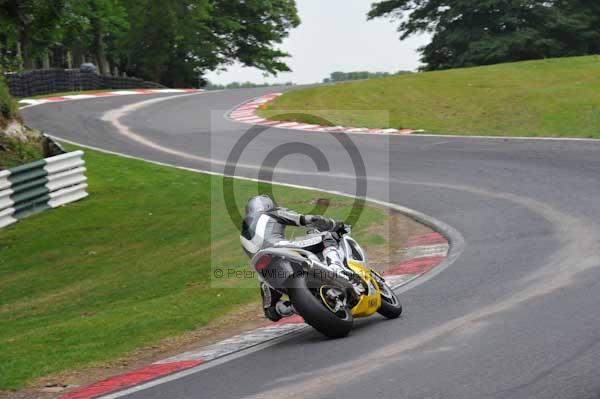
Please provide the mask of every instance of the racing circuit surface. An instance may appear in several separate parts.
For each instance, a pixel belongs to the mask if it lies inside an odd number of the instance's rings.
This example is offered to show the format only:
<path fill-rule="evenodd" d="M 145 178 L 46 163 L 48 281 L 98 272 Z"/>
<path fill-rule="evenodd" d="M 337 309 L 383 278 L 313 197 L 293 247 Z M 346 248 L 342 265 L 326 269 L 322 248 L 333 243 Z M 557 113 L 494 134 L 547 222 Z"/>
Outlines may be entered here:
<path fill-rule="evenodd" d="M 274 345 L 138 392 L 129 393 L 126 398 L 346 398 L 599 398 L 600 386 L 600 141 L 494 139 L 366 135 L 349 135 L 366 167 L 367 196 L 416 209 L 452 225 L 465 237 L 465 250 L 453 265 L 422 284 L 400 295 L 406 309 L 402 319 L 386 321 L 379 317 L 359 321 L 348 338 L 331 341 L 312 331 Z M 281 89 L 270 88 L 185 95 L 128 96 L 48 104 L 21 110 L 28 124 L 61 138 L 99 148 L 186 167 L 222 172 L 232 149 L 241 150 L 236 175 L 259 178 L 259 169 L 270 151 L 277 162 L 273 180 L 354 194 L 357 181 L 349 151 L 353 147 L 328 133 L 269 129 L 251 140 L 245 135 L 251 127 L 225 119 L 223 114 L 243 101 Z M 284 155 L 289 148 L 316 148 L 326 155 L 329 171 L 321 174 L 306 155 Z M 144 107 L 122 107 L 162 97 Z M 264 167 L 261 177 L 268 178 L 272 168 Z M 120 117 L 120 132 L 112 123 Z"/>

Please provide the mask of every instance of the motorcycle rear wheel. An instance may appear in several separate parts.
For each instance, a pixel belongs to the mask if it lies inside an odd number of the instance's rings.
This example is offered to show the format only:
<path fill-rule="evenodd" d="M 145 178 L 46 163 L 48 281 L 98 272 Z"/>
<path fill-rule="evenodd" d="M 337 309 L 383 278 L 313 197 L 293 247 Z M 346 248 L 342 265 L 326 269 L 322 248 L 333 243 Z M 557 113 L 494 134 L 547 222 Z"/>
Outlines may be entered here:
<path fill-rule="evenodd" d="M 353 324 L 353 317 L 350 309 L 346 306 L 335 313 L 329 304 L 324 303 L 322 292 L 322 288 L 327 286 L 323 285 L 316 290 L 312 290 L 307 287 L 306 281 L 302 278 L 294 278 L 288 291 L 288 295 L 295 309 L 303 318 L 305 322 L 326 336 L 333 339 L 345 337 L 351 331 Z"/>

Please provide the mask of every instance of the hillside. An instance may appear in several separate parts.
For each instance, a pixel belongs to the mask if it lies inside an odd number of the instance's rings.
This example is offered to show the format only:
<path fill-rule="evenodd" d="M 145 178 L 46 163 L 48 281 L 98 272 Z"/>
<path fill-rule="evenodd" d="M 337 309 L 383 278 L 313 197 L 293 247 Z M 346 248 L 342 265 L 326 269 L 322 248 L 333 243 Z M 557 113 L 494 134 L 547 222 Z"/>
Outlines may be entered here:
<path fill-rule="evenodd" d="M 43 158 L 42 150 L 40 142 L 41 138 L 39 134 L 26 128 L 21 122 L 18 113 L 18 107 L 16 102 L 10 95 L 1 76 L 0 78 L 0 170 L 30 162 L 34 160 Z"/>
<path fill-rule="evenodd" d="M 331 125 L 424 129 L 429 133 L 473 135 L 573 137 L 600 138 L 600 55 L 503 64 L 481 67 L 422 73 L 305 89 L 285 93 L 260 114 L 282 120 L 312 123 L 316 118 L 301 113 L 307 112 L 330 121 Z"/>

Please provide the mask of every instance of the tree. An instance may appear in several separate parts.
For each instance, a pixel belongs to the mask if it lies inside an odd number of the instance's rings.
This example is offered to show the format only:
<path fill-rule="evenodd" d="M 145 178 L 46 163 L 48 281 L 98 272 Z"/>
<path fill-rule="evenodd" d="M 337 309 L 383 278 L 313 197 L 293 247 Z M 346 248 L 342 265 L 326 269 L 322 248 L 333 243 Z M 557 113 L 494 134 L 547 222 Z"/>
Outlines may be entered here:
<path fill-rule="evenodd" d="M 410 71 L 399 71 L 395 73 L 383 72 L 371 72 L 365 71 L 349 72 L 345 72 L 337 71 L 332 73 L 331 73 L 329 78 L 326 78 L 322 81 L 325 83 L 340 82 L 345 81 L 360 80 L 376 78 L 386 77 L 394 75 L 395 76 L 404 74 L 411 73 Z"/>
<path fill-rule="evenodd" d="M 270 74 L 290 70 L 282 60 L 288 55 L 276 48 L 288 34 L 289 30 L 300 23 L 294 0 L 246 0 L 242 1 L 220 0 L 0 0 L 0 63 L 8 65 L 4 60 L 16 53 L 23 59 L 26 69 L 33 69 L 37 61 L 41 60 L 44 68 L 52 66 L 78 66 L 82 61 L 92 59 L 98 66 L 100 73 L 110 73 L 113 65 L 132 75 L 174 86 L 194 86 L 207 71 L 222 68 L 236 61 L 261 69 Z"/>
<path fill-rule="evenodd" d="M 124 47 L 128 49 L 123 67 L 128 73 L 154 81 L 161 81 L 167 65 L 171 52 L 176 50 L 176 43 L 178 18 L 171 3 L 181 3 L 180 1 L 160 0 L 147 0 L 145 1 L 131 1 L 127 4 L 130 24 L 131 29 L 125 40 Z M 184 24 L 188 21 L 181 20 L 180 24 Z"/>
<path fill-rule="evenodd" d="M 559 37 L 564 46 L 565 55 L 575 55 L 596 54 L 600 54 L 600 3 L 596 0 L 560 0 L 555 3 L 558 19 L 555 24 L 555 29 L 552 33 L 555 37 Z"/>
<path fill-rule="evenodd" d="M 107 57 L 107 49 L 106 41 L 119 37 L 121 32 L 128 30 L 127 16 L 125 8 L 120 4 L 118 0 L 86 0 L 81 3 L 88 3 L 87 12 L 87 16 L 89 19 L 93 39 L 91 45 L 91 49 L 95 57 L 100 73 L 105 74 L 110 74 L 111 70 Z"/>
<path fill-rule="evenodd" d="M 16 71 L 22 69 L 22 62 L 20 50 L 18 45 L 16 27 L 10 24 L 0 24 L 0 74 L 5 70 L 10 71 Z"/>
<path fill-rule="evenodd" d="M 64 0 L 2 0 L 0 3 L 0 23 L 12 26 L 17 37 L 17 45 L 19 56 L 23 61 L 25 68 L 30 69 L 35 66 L 35 57 L 47 54 L 49 48 L 58 40 L 60 19 L 64 6 Z"/>
<path fill-rule="evenodd" d="M 237 60 L 248 66 L 256 67 L 272 74 L 283 71 L 289 71 L 289 67 L 280 59 L 289 55 L 273 47 L 288 36 L 289 30 L 299 25 L 300 21 L 294 0 L 249 0 L 242 2 L 235 2 L 228 0 L 219 0 L 214 2 L 212 25 L 213 30 L 217 36 L 226 37 L 227 41 L 220 41 L 219 52 L 225 65 Z"/>
<path fill-rule="evenodd" d="M 67 0 L 61 20 L 62 37 L 59 46 L 66 48 L 73 60 L 76 67 L 83 62 L 84 55 L 91 55 L 101 74 L 109 74 L 111 70 L 109 61 L 115 58 L 113 54 L 116 40 L 122 37 L 129 29 L 126 9 L 122 5 L 119 0 Z"/>
<path fill-rule="evenodd" d="M 480 65 L 540 58 L 589 54 L 597 51 L 598 44 L 589 44 L 590 38 L 597 38 L 600 30 L 598 5 L 592 0 L 556 0 L 552 1 L 532 0 L 385 0 L 374 4 L 368 15 L 369 19 L 380 17 L 403 18 L 398 30 L 402 33 L 401 40 L 414 34 L 426 32 L 433 34 L 432 42 L 420 49 L 426 70 L 431 70 Z"/>
<path fill-rule="evenodd" d="M 226 0 L 146 0 L 142 1 L 130 1 L 128 6 L 129 10 L 131 30 L 127 45 L 129 49 L 127 70 L 133 74 L 174 86 L 180 86 L 196 83 L 198 77 L 207 71 L 223 67 L 237 61 L 249 66 L 253 66 L 273 74 L 290 69 L 281 60 L 286 54 L 273 47 L 286 37 L 290 29 L 299 24 L 295 2 L 291 0 L 249 0 L 242 2 L 234 2 Z"/>

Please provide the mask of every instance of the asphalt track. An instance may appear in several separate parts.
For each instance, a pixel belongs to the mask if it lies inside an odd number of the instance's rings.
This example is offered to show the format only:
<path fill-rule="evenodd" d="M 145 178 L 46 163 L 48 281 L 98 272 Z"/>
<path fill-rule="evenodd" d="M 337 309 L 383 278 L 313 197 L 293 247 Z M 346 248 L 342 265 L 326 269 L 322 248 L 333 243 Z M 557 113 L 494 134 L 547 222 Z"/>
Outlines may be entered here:
<path fill-rule="evenodd" d="M 349 338 L 329 342 L 313 331 L 239 358 L 127 396 L 131 398 L 318 398 L 600 398 L 600 142 L 350 135 L 366 166 L 368 196 L 413 208 L 444 221 L 463 233 L 466 249 L 453 266 L 401 296 L 407 312 L 396 322 L 373 317 L 358 324 Z M 102 118 L 106 112 L 134 103 L 167 96 L 129 96 L 49 104 L 22 110 L 24 118 L 32 126 L 68 140 L 162 162 L 220 172 L 229 154 L 250 127 L 224 119 L 224 112 L 243 101 L 267 93 L 273 89 L 257 89 L 182 96 L 150 104 L 120 118 L 135 139 L 121 135 L 113 125 Z M 287 155 L 276 165 L 274 180 L 354 193 L 356 184 L 352 163 L 345 148 L 330 134 L 268 129 L 245 146 L 236 174 L 257 178 L 258 168 L 272 149 L 318 149 L 327 156 L 329 171 L 321 174 L 305 155 Z M 304 146 L 285 147 L 291 142 L 302 142 Z"/>

